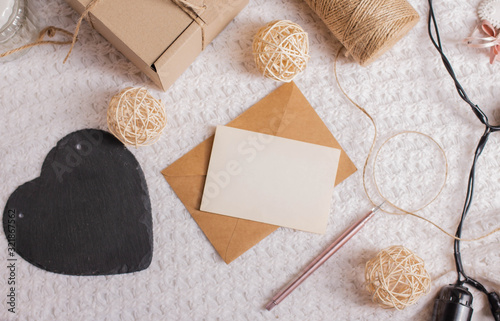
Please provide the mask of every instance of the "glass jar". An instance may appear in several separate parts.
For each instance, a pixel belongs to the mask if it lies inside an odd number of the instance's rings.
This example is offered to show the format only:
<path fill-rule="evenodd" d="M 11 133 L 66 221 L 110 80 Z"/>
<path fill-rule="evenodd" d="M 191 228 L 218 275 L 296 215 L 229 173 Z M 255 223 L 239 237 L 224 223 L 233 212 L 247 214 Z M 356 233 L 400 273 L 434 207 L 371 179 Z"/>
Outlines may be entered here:
<path fill-rule="evenodd" d="M 38 29 L 36 26 L 35 19 L 28 7 L 27 0 L 0 0 L 0 54 L 16 48 L 21 47 L 36 40 L 38 35 Z M 0 59 L 0 62 L 10 61 L 19 57 L 28 50 L 24 50 L 12 54 Z"/>

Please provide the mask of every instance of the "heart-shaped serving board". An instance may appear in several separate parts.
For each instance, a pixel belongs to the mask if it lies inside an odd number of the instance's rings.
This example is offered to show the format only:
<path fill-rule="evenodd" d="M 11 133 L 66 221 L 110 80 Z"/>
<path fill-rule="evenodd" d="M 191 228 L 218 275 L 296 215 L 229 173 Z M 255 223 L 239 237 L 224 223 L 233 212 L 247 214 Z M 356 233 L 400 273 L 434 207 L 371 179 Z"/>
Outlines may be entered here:
<path fill-rule="evenodd" d="M 7 201 L 3 217 L 4 231 L 11 246 L 23 258 L 34 265 L 51 272 L 72 275 L 107 275 L 133 272 L 145 269 L 151 264 L 153 247 L 151 206 L 147 185 L 141 167 L 133 155 L 122 143 L 109 133 L 100 130 L 86 129 L 69 134 L 59 141 L 46 157 L 39 177 L 18 187 Z"/>

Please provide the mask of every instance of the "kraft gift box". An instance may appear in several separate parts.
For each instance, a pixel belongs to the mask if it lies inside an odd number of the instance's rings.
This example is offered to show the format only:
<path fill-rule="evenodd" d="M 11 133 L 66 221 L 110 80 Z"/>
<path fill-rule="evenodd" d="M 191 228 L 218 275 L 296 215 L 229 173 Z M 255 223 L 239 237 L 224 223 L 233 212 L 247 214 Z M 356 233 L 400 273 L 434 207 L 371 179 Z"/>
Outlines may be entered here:
<path fill-rule="evenodd" d="M 91 25 L 163 90 L 167 90 L 200 53 L 231 21 L 247 4 L 249 0 L 101 0 L 91 10 L 87 19 Z M 66 0 L 66 2 L 80 14 L 84 12 L 91 0 Z"/>

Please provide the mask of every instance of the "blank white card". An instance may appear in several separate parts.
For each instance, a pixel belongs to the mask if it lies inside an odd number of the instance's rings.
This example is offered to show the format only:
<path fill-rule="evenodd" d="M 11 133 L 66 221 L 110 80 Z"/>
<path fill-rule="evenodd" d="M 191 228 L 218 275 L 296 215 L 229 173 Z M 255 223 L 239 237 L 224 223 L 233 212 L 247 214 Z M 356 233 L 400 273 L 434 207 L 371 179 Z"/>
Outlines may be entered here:
<path fill-rule="evenodd" d="M 200 209 L 204 211 L 322 234 L 326 229 L 332 196 L 341 150 L 332 148 L 259 133 L 218 125 L 216 132 Z"/>

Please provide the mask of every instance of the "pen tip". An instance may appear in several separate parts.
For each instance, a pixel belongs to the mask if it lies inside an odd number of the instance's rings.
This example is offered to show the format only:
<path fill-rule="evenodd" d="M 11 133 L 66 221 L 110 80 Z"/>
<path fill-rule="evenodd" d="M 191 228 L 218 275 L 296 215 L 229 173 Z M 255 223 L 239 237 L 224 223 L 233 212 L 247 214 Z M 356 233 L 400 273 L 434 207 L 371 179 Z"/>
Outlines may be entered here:
<path fill-rule="evenodd" d="M 372 212 L 375 212 L 379 210 L 385 202 L 386 201 L 383 202 L 379 205 L 377 206 L 372 209 Z"/>

